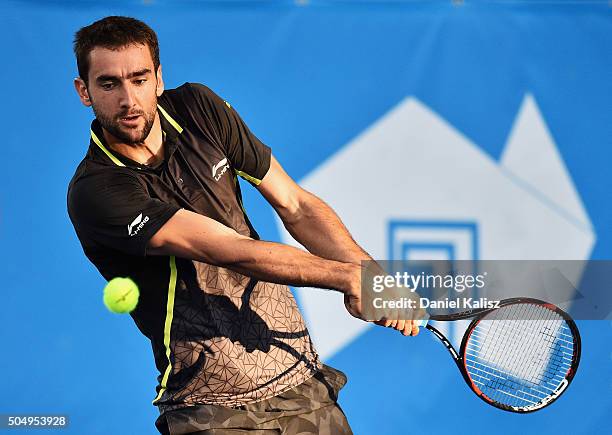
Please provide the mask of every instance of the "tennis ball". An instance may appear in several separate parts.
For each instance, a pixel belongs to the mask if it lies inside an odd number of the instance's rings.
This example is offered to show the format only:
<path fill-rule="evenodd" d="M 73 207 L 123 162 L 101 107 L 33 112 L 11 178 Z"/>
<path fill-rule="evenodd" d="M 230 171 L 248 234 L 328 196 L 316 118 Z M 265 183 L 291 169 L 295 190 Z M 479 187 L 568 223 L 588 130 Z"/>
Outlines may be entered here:
<path fill-rule="evenodd" d="M 114 313 L 128 313 L 134 310 L 138 302 L 139 296 L 139 288 L 132 279 L 117 277 L 107 283 L 104 289 L 103 301 L 108 310 Z"/>

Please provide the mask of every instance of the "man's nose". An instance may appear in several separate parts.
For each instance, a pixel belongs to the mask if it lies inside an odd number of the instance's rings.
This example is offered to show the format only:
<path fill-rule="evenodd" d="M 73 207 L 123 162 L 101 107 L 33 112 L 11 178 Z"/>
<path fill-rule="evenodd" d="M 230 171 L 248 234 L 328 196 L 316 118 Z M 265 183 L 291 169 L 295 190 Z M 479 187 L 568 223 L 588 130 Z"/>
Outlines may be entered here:
<path fill-rule="evenodd" d="M 122 85 L 121 90 L 122 90 L 120 98 L 120 106 L 123 108 L 129 108 L 133 107 L 136 103 L 135 94 L 132 88 L 129 83 Z"/>

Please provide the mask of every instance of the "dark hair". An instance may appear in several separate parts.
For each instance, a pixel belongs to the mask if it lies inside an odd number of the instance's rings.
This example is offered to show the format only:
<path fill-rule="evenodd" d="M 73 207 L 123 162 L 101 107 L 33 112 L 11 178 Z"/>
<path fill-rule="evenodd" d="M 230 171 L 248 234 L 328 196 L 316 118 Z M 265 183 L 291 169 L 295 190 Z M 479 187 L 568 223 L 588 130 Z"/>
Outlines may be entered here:
<path fill-rule="evenodd" d="M 141 21 L 130 17 L 116 16 L 108 16 L 80 29 L 76 32 L 73 46 L 80 78 L 87 84 L 90 64 L 89 54 L 96 47 L 101 47 L 109 49 L 119 49 L 132 44 L 140 44 L 147 45 L 150 51 L 154 66 L 154 73 L 156 74 L 160 63 L 158 39 L 155 33 L 148 25 Z"/>

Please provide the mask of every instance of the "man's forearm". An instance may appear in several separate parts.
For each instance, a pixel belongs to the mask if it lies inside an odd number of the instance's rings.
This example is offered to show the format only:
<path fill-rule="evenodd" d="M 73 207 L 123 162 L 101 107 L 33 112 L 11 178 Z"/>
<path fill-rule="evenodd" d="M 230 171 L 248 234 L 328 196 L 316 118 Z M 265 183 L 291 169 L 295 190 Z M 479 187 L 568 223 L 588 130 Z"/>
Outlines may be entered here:
<path fill-rule="evenodd" d="M 311 253 L 327 259 L 348 263 L 358 264 L 362 261 L 373 260 L 370 256 L 356 243 L 336 213 L 321 199 L 306 191 L 305 198 L 300 204 L 299 210 L 292 216 L 281 217 L 288 232 Z"/>
<path fill-rule="evenodd" d="M 149 243 L 147 253 L 151 255 L 173 255 L 224 267 L 252 277 L 270 282 L 299 286 L 310 286 L 337 290 L 345 293 L 354 289 L 359 285 L 360 269 L 353 264 L 340 262 L 322 258 L 297 248 L 277 243 L 255 240 L 239 234 L 235 231 L 212 219 L 186 210 L 179 210 L 152 238 Z"/>
<path fill-rule="evenodd" d="M 237 254 L 233 254 L 227 261 L 220 261 L 219 265 L 249 276 L 265 281 L 301 287 L 316 287 L 337 290 L 343 293 L 354 291 L 360 276 L 360 269 L 354 264 L 340 262 L 322 258 L 297 248 L 277 243 L 250 239 L 244 239 L 238 242 L 234 242 Z"/>

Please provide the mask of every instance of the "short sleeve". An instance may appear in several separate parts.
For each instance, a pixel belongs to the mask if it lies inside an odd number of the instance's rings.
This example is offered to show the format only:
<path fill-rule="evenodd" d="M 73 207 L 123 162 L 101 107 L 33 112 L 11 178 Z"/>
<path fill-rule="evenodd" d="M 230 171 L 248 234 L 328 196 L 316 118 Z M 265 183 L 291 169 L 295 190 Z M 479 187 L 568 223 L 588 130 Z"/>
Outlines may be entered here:
<path fill-rule="evenodd" d="M 70 186 L 68 193 L 68 212 L 82 244 L 92 244 L 101 245 L 130 255 L 145 256 L 148 242 L 153 236 L 174 214 L 180 207 L 150 197 L 137 179 L 129 174 L 113 171 L 113 173 L 90 176 L 78 180 Z"/>
<path fill-rule="evenodd" d="M 189 83 L 190 87 L 194 91 L 196 99 L 201 105 L 201 109 L 205 112 L 206 117 L 214 121 L 226 153 L 232 165 L 243 178 L 256 185 L 260 183 L 268 171 L 270 166 L 271 152 L 270 148 L 261 142 L 249 129 L 233 107 L 204 85 L 193 83 Z"/>

